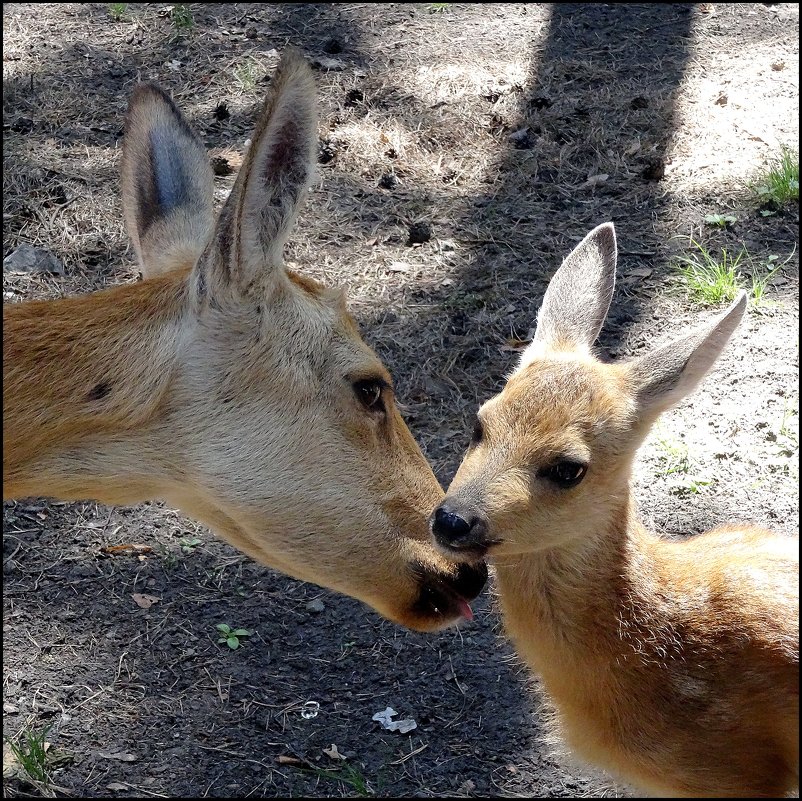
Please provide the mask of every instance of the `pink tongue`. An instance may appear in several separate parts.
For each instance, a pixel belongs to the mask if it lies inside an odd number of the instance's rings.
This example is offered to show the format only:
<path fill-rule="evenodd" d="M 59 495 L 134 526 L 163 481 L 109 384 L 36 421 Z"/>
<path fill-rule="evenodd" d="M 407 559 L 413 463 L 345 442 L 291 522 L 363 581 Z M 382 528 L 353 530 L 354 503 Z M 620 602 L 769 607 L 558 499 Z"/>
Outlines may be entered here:
<path fill-rule="evenodd" d="M 459 598 L 458 604 L 460 611 L 463 617 L 469 621 L 473 620 L 474 616 L 470 606 L 465 600 Z"/>

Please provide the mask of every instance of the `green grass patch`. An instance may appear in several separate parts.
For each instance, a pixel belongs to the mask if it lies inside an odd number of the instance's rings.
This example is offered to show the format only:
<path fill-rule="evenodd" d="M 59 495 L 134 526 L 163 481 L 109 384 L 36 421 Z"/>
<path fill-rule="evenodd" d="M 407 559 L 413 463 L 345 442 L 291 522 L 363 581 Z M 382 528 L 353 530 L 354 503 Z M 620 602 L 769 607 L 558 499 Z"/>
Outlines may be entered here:
<path fill-rule="evenodd" d="M 128 4 L 122 3 L 111 3 L 107 6 L 110 15 L 114 21 L 121 21 L 127 10 Z"/>
<path fill-rule="evenodd" d="M 655 440 L 656 451 L 660 462 L 659 474 L 670 478 L 669 492 L 678 495 L 696 494 L 701 492 L 704 488 L 714 483 L 715 479 L 711 476 L 705 476 L 700 471 L 700 467 L 692 458 L 687 444 L 667 433 L 660 433 Z"/>
<path fill-rule="evenodd" d="M 766 291 L 770 280 L 778 271 L 782 265 L 776 264 L 778 257 L 775 255 L 769 255 L 768 260 L 750 271 L 751 285 L 751 296 L 753 303 L 759 305 L 766 302 Z"/>
<path fill-rule="evenodd" d="M 50 729 L 49 725 L 38 733 L 28 729 L 24 729 L 19 733 L 17 742 L 7 737 L 7 741 L 15 758 L 30 779 L 45 789 L 49 787 L 51 780 L 48 765 L 46 737 Z"/>
<path fill-rule="evenodd" d="M 375 794 L 361 770 L 355 766 L 347 763 L 343 763 L 342 768 L 338 771 L 325 770 L 314 766 L 300 767 L 299 769 L 311 772 L 324 779 L 340 782 L 345 785 L 351 788 L 358 797 L 371 797 Z"/>
<path fill-rule="evenodd" d="M 743 285 L 738 270 L 747 253 L 744 247 L 734 256 L 725 248 L 721 249 L 720 255 L 716 255 L 695 240 L 690 240 L 696 251 L 686 256 L 677 257 L 676 262 L 678 272 L 683 280 L 692 299 L 707 304 L 716 304 L 734 299 Z"/>
<path fill-rule="evenodd" d="M 756 178 L 751 187 L 760 201 L 765 207 L 761 212 L 767 216 L 792 201 L 799 201 L 799 152 L 783 145 L 780 155 L 771 161 L 763 173 Z"/>
<path fill-rule="evenodd" d="M 192 12 L 187 4 L 174 4 L 170 10 L 170 17 L 173 24 L 177 30 L 190 30 L 194 25 L 194 21 Z"/>
<path fill-rule="evenodd" d="M 783 262 L 778 255 L 772 254 L 762 260 L 754 259 L 743 245 L 737 253 L 722 247 L 717 254 L 695 240 L 690 240 L 694 250 L 688 255 L 675 257 L 675 267 L 692 300 L 708 305 L 712 305 L 732 301 L 741 289 L 746 289 L 754 306 L 769 303 L 766 296 L 772 277 L 791 260 L 795 252 L 795 247 Z"/>
<path fill-rule="evenodd" d="M 754 306 L 760 306 L 770 303 L 766 296 L 767 290 L 774 275 L 792 259 L 796 250 L 795 245 L 787 258 L 781 262 L 778 254 L 772 254 L 755 264 L 750 258 L 752 265 L 749 270 L 750 290 L 751 301 Z"/>
<path fill-rule="evenodd" d="M 656 440 L 656 445 L 660 452 L 661 466 L 661 475 L 669 475 L 677 473 L 687 473 L 690 469 L 689 449 L 686 444 L 667 435 L 659 436 Z"/>

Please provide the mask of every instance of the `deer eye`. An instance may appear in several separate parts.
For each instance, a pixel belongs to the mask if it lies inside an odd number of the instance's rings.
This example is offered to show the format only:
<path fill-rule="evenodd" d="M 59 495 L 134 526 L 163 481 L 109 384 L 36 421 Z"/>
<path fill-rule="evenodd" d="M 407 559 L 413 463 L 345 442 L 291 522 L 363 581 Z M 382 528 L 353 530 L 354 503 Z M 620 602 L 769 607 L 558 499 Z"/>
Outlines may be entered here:
<path fill-rule="evenodd" d="M 539 471 L 539 475 L 547 479 L 561 489 L 569 489 L 579 484 L 587 473 L 587 465 L 583 463 L 570 460 L 561 460 Z"/>
<path fill-rule="evenodd" d="M 353 388 L 357 398 L 364 408 L 370 411 L 384 411 L 384 405 L 382 395 L 385 384 L 384 380 L 374 379 L 365 379 L 353 382 Z"/>

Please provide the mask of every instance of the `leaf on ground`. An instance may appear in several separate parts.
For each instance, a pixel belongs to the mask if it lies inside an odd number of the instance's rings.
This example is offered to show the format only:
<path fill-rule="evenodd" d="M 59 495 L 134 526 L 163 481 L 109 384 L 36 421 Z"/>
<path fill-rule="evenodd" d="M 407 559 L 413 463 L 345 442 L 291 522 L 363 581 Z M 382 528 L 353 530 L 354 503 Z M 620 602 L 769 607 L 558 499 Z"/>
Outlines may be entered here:
<path fill-rule="evenodd" d="M 332 743 L 330 748 L 326 748 L 322 749 L 324 754 L 328 755 L 331 759 L 340 760 L 346 760 L 347 758 L 340 753 L 337 748 L 336 744 Z"/>
<path fill-rule="evenodd" d="M 159 602 L 162 598 L 145 594 L 135 593 L 131 596 L 134 601 L 140 608 L 147 609 Z"/>

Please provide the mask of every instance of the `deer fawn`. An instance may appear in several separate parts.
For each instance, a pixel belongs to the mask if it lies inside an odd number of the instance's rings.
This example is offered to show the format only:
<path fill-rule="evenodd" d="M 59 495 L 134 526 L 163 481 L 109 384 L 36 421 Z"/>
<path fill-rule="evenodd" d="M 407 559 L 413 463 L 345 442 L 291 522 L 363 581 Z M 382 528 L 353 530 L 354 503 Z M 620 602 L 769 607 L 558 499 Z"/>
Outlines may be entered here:
<path fill-rule="evenodd" d="M 798 786 L 798 538 L 784 537 L 750 525 L 726 525 L 682 542 L 659 539 L 639 523 L 629 487 L 633 456 L 659 414 L 688 394 L 710 369 L 745 312 L 745 292 L 719 318 L 629 363 L 605 364 L 594 357 L 590 350 L 607 314 L 614 288 L 616 243 L 612 224 L 594 229 L 566 259 L 551 281 L 539 313 L 535 337 L 502 392 L 481 406 L 471 444 L 442 504 L 432 516 L 433 535 L 445 554 L 465 564 L 488 555 L 495 567 L 505 627 L 523 658 L 537 672 L 556 709 L 558 726 L 570 747 L 585 758 L 656 795 L 776 797 Z"/>
<path fill-rule="evenodd" d="M 389 373 L 361 338 L 340 291 L 327 289 L 282 267 L 282 250 L 313 171 L 317 150 L 316 101 L 312 73 L 301 56 L 290 50 L 283 56 L 235 186 L 215 223 L 212 206 L 213 177 L 205 149 L 164 91 L 146 83 L 135 88 L 127 116 L 122 167 L 124 216 L 146 280 L 82 297 L 5 306 L 3 318 L 3 498 L 40 495 L 124 505 L 158 497 L 207 525 L 242 552 L 271 567 L 362 600 L 393 621 L 418 630 L 434 630 L 471 614 L 467 601 L 479 594 L 486 577 L 486 566 L 458 566 L 438 553 L 429 541 L 428 513 L 442 499 L 442 490 L 397 410 Z"/>

